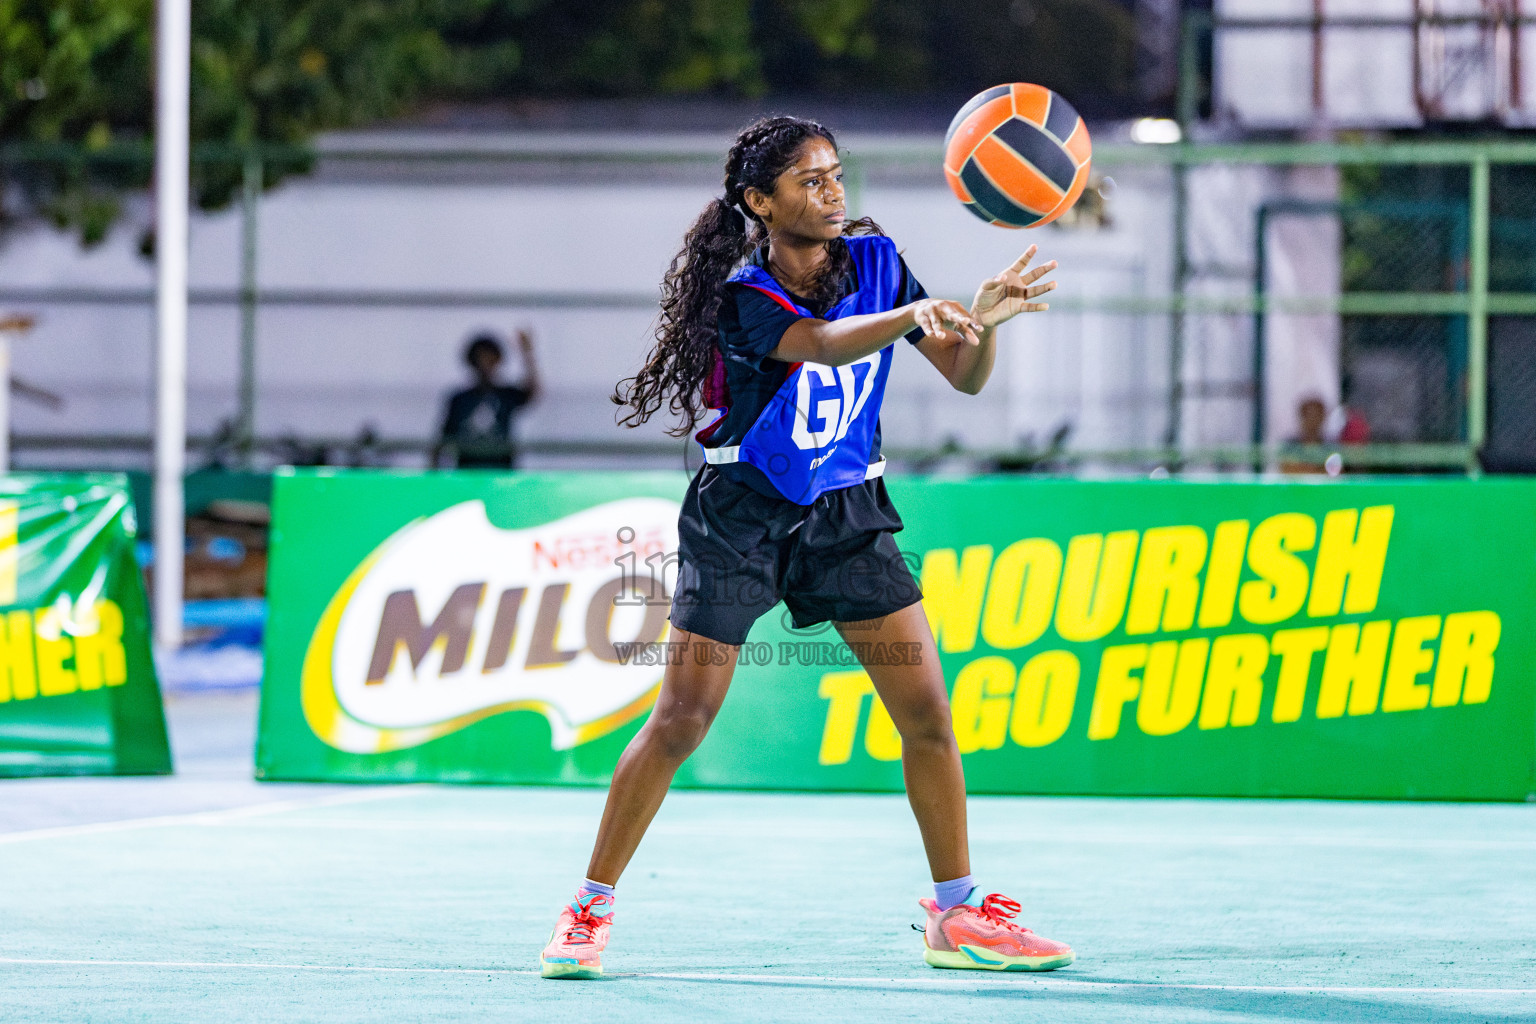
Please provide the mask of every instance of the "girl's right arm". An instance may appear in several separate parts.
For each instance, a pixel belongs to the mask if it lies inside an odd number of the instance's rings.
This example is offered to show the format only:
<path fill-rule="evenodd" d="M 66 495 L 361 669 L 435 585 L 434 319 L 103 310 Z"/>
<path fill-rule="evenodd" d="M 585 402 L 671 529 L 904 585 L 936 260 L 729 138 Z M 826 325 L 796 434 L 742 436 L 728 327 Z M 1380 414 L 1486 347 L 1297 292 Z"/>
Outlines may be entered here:
<path fill-rule="evenodd" d="M 949 300 L 923 299 L 887 312 L 851 316 L 831 321 L 809 318 L 801 318 L 787 329 L 769 358 L 785 362 L 810 362 L 834 367 L 854 362 L 877 351 L 916 328 L 921 328 L 927 337 L 942 337 L 947 325 L 952 325 L 968 345 L 979 345 L 977 334 L 983 328 L 964 305 Z"/>

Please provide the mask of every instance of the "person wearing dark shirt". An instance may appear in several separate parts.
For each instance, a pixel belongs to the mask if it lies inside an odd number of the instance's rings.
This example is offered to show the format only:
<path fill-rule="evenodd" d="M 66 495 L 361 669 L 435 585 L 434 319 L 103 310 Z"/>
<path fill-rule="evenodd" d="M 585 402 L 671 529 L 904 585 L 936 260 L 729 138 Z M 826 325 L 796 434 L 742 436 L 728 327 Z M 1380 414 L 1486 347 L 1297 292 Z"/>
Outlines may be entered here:
<path fill-rule="evenodd" d="M 514 417 L 522 407 L 536 400 L 540 387 L 530 332 L 521 329 L 517 335 L 524 368 L 523 380 L 517 385 L 500 384 L 496 376 L 504 358 L 504 348 L 494 335 L 484 333 L 471 338 L 463 357 L 475 376 L 475 385 L 451 395 L 448 400 L 439 442 L 433 454 L 432 465 L 440 465 L 445 454 L 456 468 L 516 469 L 518 455 L 514 430 Z"/>

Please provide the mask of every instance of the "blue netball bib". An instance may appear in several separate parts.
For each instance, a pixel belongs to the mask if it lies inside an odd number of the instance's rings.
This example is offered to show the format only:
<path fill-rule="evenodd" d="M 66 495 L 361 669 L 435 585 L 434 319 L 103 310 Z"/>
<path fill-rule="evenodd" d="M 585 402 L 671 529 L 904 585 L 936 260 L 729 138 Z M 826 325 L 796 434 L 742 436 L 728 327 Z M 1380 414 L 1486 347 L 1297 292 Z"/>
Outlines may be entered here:
<path fill-rule="evenodd" d="M 785 380 L 737 446 L 704 448 L 706 461 L 713 464 L 745 462 L 757 467 L 786 499 L 805 506 L 827 491 L 847 487 L 883 474 L 884 456 L 871 462 L 871 452 L 895 343 L 855 362 L 835 367 L 814 363 L 789 363 Z M 895 307 L 901 281 L 901 261 L 893 242 L 882 235 L 845 238 L 857 272 L 858 289 L 834 305 L 822 319 L 833 320 L 848 316 L 889 311 Z M 801 317 L 813 317 L 810 311 L 796 304 L 772 276 L 754 264 L 736 271 L 728 280 L 752 287 Z"/>

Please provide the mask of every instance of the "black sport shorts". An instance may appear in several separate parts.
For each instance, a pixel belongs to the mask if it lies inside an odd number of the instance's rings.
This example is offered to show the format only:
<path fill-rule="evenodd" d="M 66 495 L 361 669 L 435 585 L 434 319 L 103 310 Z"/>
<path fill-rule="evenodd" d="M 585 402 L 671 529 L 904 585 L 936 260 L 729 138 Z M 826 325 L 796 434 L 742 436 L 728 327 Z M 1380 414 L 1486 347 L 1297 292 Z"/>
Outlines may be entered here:
<path fill-rule="evenodd" d="M 670 617 L 673 627 L 736 646 L 745 642 L 753 622 L 783 600 L 797 629 L 828 621 L 847 622 L 880 618 L 920 601 L 922 595 L 909 566 L 891 535 L 904 525 L 890 501 L 882 477 L 820 495 L 810 506 L 770 497 L 726 477 L 707 463 L 691 481 L 679 519 L 679 568 Z"/>

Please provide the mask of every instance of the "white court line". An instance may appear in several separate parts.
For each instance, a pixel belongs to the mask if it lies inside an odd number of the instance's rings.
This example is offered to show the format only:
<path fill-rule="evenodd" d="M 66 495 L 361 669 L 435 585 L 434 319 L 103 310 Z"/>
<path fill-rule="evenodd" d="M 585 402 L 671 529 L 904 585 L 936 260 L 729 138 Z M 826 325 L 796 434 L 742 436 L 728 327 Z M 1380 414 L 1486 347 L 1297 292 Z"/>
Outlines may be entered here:
<path fill-rule="evenodd" d="M 1315 835 L 1150 835 L 1134 832 L 1056 832 L 1037 830 L 1027 834 L 1059 843 L 1104 845 L 1255 847 L 1353 847 L 1432 850 L 1497 849 L 1536 849 L 1536 838 L 1488 839 L 1470 837 L 1406 838 L 1383 836 Z M 301 819 L 229 822 L 236 827 L 356 831 L 452 831 L 500 834 L 518 833 L 541 834 L 590 833 L 592 819 L 487 821 L 477 819 L 340 817 L 324 819 Z M 767 835 L 776 838 L 825 838 L 833 823 L 822 829 L 808 822 L 762 822 L 693 824 L 653 823 L 647 835 L 734 837 Z M 908 839 L 912 833 L 908 828 L 859 830 L 838 825 L 837 836 L 841 839 Z"/>
<path fill-rule="evenodd" d="M 1122 990 L 1161 990 L 1227 992 L 1250 994 L 1317 995 L 1536 996 L 1536 988 L 1488 988 L 1294 985 L 1280 986 L 1076 980 L 1066 977 L 1038 977 L 1009 972 L 1003 980 L 983 981 L 995 975 L 994 971 L 960 977 L 905 978 L 679 972 L 615 972 L 606 977 L 624 979 L 763 984 L 820 984 L 874 988 L 922 988 L 949 989 L 994 984 L 1026 985 L 1034 988 L 1093 991 Z M 364 965 L 331 965 L 221 961 L 136 961 L 0 957 L 0 964 L 26 966 L 146 967 L 150 968 L 283 970 L 331 972 L 533 976 L 540 972 L 530 969 L 492 968 L 397 967 Z"/>
<path fill-rule="evenodd" d="M 476 969 L 472 968 L 398 967 L 363 965 L 329 965 L 224 961 L 207 962 L 191 961 L 137 961 L 25 958 L 0 957 L 0 964 L 16 965 L 124 967 L 249 969 L 266 970 L 288 970 L 330 972 L 393 973 L 538 975 L 539 971 L 501 968 Z"/>
<path fill-rule="evenodd" d="M 1163 982 L 1112 982 L 1023 975 L 1017 972 L 1008 972 L 1007 982 L 984 982 L 974 976 L 964 979 L 841 978 L 826 976 L 793 976 L 677 973 L 648 973 L 634 976 L 673 980 L 702 980 L 770 984 L 781 983 L 808 983 L 851 984 L 863 987 L 950 987 L 986 984 L 1026 984 L 1037 988 L 1071 990 L 1161 990 L 1231 992 L 1250 994 L 1465 995 L 1521 995 L 1536 996 L 1536 989 L 1494 989 L 1368 986 L 1283 986 L 1231 985 Z M 984 972 L 991 976 L 1004 972 Z"/>
<path fill-rule="evenodd" d="M 219 825 L 264 815 L 288 811 L 353 804 L 388 798 L 415 790 L 411 785 L 399 785 L 317 797 L 272 801 L 231 808 L 45 828 L 0 834 L 0 846 L 29 841 L 103 834 L 147 828 L 187 825 Z"/>

